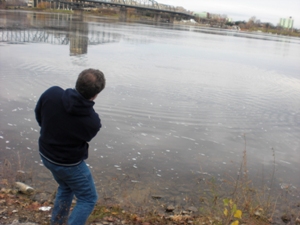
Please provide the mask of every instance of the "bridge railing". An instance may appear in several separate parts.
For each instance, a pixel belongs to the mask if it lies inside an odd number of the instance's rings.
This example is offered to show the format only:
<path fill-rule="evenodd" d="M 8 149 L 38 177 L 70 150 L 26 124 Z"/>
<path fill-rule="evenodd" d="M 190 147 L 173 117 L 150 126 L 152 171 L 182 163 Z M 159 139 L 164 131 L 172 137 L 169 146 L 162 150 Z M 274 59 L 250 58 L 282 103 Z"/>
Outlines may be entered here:
<path fill-rule="evenodd" d="M 154 9 L 167 11 L 174 12 L 178 12 L 187 14 L 192 15 L 192 12 L 186 10 L 182 7 L 176 7 L 171 5 L 163 4 L 159 3 L 154 0 L 93 0 L 93 2 L 95 2 L 107 4 L 114 4 L 128 6 L 138 6 L 144 8 Z M 86 1 L 89 2 L 89 0 Z"/>

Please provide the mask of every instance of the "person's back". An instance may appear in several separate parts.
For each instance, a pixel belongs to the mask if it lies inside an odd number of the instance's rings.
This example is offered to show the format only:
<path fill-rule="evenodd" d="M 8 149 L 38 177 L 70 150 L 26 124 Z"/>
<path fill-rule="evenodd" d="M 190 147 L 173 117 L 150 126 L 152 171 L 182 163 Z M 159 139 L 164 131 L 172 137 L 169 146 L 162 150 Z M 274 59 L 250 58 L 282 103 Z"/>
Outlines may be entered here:
<path fill-rule="evenodd" d="M 48 160 L 57 164 L 63 165 L 78 164 L 81 160 L 86 158 L 87 151 L 88 147 L 87 144 L 97 133 L 101 127 L 100 118 L 93 108 L 94 102 L 88 100 L 83 97 L 74 89 L 70 89 L 64 90 L 59 87 L 51 87 L 42 95 L 37 105 L 36 110 L 40 112 L 41 118 L 38 120 L 41 124 L 41 135 L 39 139 L 40 150 L 40 154 Z"/>
<path fill-rule="evenodd" d="M 68 224 L 84 224 L 87 218 L 91 212 L 97 200 L 97 195 L 92 177 L 89 170 L 84 161 L 88 156 L 88 143 L 97 133 L 101 127 L 101 121 L 98 115 L 93 108 L 94 103 L 93 101 L 97 96 L 105 87 L 105 79 L 102 71 L 91 69 L 81 71 L 76 83 L 76 89 L 68 89 L 64 90 L 56 86 L 50 88 L 42 94 L 37 104 L 35 111 L 37 121 L 41 127 L 39 142 L 39 151 L 44 164 L 52 173 L 59 185 L 55 203 L 52 215 L 51 224 L 62 224 L 66 222 L 74 193 L 78 200 L 76 205 L 68 221 Z"/>

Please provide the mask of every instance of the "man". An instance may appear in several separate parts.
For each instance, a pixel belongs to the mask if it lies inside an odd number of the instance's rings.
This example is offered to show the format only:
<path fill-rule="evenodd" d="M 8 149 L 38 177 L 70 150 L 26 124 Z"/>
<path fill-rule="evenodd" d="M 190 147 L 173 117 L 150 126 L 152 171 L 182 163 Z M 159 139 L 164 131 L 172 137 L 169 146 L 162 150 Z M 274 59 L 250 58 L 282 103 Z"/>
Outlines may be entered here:
<path fill-rule="evenodd" d="M 101 121 L 98 115 L 93 109 L 94 101 L 93 101 L 104 88 L 106 83 L 104 75 L 101 71 L 93 69 L 88 69 L 81 72 L 78 77 L 76 84 L 76 89 L 68 89 L 64 90 L 56 86 L 50 88 L 43 93 L 37 103 L 35 110 L 36 119 L 40 127 L 39 150 L 43 163 L 52 173 L 59 186 L 57 192 L 51 219 L 51 225 L 59 225 L 63 224 L 74 225 L 84 225 L 88 217 L 91 213 L 97 201 L 97 194 L 91 172 L 84 161 L 88 156 L 88 143 L 97 133 L 101 127 Z M 70 216 L 68 217 L 72 200 L 75 194 L 77 202 Z"/>

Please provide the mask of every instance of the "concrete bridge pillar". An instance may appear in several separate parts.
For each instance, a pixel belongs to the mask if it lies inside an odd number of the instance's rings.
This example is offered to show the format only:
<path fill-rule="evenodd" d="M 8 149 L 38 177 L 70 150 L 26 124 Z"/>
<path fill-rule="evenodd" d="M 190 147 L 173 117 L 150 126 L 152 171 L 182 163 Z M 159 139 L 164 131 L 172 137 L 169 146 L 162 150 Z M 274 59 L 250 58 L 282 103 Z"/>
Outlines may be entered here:
<path fill-rule="evenodd" d="M 125 21 L 127 20 L 127 11 L 126 7 L 120 7 L 119 14 L 119 20 L 124 22 Z"/>
<path fill-rule="evenodd" d="M 33 3 L 33 7 L 37 7 L 38 3 L 42 2 L 40 1 L 42 0 L 34 0 Z"/>
<path fill-rule="evenodd" d="M 176 18 L 175 16 L 170 16 L 169 20 L 170 21 L 168 22 L 173 24 Z"/>
<path fill-rule="evenodd" d="M 154 18 L 155 22 L 160 22 L 161 20 L 161 14 L 159 13 L 157 14 L 155 14 Z"/>

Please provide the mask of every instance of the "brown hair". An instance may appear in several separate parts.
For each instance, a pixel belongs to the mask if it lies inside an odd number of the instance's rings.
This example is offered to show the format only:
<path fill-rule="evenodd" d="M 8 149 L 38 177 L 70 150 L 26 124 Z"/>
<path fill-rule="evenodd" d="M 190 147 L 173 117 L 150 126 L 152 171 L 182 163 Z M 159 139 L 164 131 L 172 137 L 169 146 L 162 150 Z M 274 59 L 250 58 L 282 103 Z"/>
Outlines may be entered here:
<path fill-rule="evenodd" d="M 89 99 L 93 98 L 96 95 L 102 91 L 105 87 L 106 81 L 104 75 L 100 70 L 94 69 L 87 69 L 85 70 L 84 70 L 80 73 L 76 82 L 76 89 L 84 98 Z"/>

